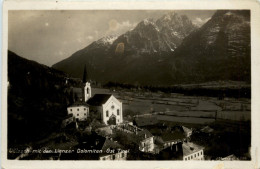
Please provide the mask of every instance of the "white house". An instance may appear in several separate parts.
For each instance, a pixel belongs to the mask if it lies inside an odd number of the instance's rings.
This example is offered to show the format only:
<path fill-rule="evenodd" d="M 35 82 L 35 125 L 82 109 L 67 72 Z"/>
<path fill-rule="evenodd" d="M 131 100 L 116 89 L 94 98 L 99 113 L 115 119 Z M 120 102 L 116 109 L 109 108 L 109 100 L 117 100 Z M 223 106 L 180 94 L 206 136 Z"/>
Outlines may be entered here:
<path fill-rule="evenodd" d="M 154 136 L 147 130 L 143 130 L 140 132 L 138 132 L 137 137 L 139 137 L 140 140 L 139 145 L 139 150 L 143 152 L 149 153 L 150 152 L 154 152 Z"/>
<path fill-rule="evenodd" d="M 184 126 L 182 126 L 182 128 L 184 132 L 186 137 L 190 137 L 192 134 L 192 130 Z"/>
<path fill-rule="evenodd" d="M 191 142 L 183 142 L 182 146 L 183 152 L 183 159 L 184 161 L 195 160 L 204 160 L 204 154 L 203 149 L 205 149 L 201 146 L 195 144 Z"/>
<path fill-rule="evenodd" d="M 68 107 L 67 108 L 68 115 L 70 114 L 74 115 L 73 116 L 76 120 L 77 121 L 82 121 L 87 120 L 87 118 L 89 115 L 89 108 L 86 103 L 82 102 L 75 102 L 75 103 Z"/>
<path fill-rule="evenodd" d="M 95 94 L 94 96 L 87 100 L 87 103 L 93 111 L 94 109 L 98 115 L 103 122 L 108 125 L 109 124 L 118 124 L 123 122 L 122 106 L 122 102 L 121 102 L 117 99 L 111 94 Z"/>

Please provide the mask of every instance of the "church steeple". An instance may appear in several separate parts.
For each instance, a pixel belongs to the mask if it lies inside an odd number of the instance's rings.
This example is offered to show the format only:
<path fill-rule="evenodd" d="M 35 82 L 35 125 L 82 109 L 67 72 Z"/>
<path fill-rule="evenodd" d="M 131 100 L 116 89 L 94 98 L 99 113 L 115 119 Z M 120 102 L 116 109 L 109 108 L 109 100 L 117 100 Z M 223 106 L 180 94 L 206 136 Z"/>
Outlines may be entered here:
<path fill-rule="evenodd" d="M 85 64 L 84 68 L 83 77 L 83 83 L 86 83 L 88 79 L 87 75 L 86 66 Z"/>
<path fill-rule="evenodd" d="M 87 75 L 86 65 L 84 66 L 83 79 L 82 79 L 84 86 L 85 84 L 84 89 L 84 101 L 86 102 L 91 96 L 91 87 L 90 82 Z"/>

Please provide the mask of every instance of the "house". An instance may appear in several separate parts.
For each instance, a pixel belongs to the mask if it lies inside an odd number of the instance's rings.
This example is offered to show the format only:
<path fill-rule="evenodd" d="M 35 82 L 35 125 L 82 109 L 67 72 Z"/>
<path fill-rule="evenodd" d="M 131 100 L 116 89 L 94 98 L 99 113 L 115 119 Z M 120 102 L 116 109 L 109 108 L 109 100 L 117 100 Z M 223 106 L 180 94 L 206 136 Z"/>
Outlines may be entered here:
<path fill-rule="evenodd" d="M 201 132 L 209 134 L 213 132 L 215 130 L 209 127 L 210 126 L 206 126 L 200 130 Z"/>
<path fill-rule="evenodd" d="M 162 150 L 158 153 L 158 159 L 167 160 L 183 160 L 182 142 L 180 142 L 178 143 L 173 145 Z"/>
<path fill-rule="evenodd" d="M 117 131 L 126 133 L 132 138 L 133 144 L 134 142 L 137 146 L 138 145 L 140 151 L 147 153 L 154 153 L 154 147 L 155 149 L 154 141 L 155 141 L 154 137 L 148 130 L 139 128 L 137 126 L 129 124 L 122 124 L 114 126 L 114 130 Z"/>
<path fill-rule="evenodd" d="M 230 161 L 239 160 L 239 158 L 237 157 L 233 154 L 226 157 L 222 158 L 219 158 L 219 160 L 224 161 Z"/>
<path fill-rule="evenodd" d="M 95 130 L 95 131 L 97 134 L 105 137 L 110 136 L 113 134 L 112 128 L 109 126 L 105 126 L 107 127 L 102 127 Z"/>
<path fill-rule="evenodd" d="M 91 135 L 86 135 L 83 137 L 79 138 L 79 143 L 76 148 L 78 152 L 77 154 L 81 154 L 81 159 L 101 160 L 126 160 L 128 151 L 124 150 L 124 147 L 112 139 L 113 138 L 105 137 L 101 136 L 94 132 L 92 132 Z"/>
<path fill-rule="evenodd" d="M 89 105 L 92 112 L 95 112 L 98 117 L 107 125 L 115 125 L 123 122 L 122 106 L 122 102 L 121 102 L 117 99 L 111 94 L 95 94 L 95 95 L 87 100 L 87 104 Z"/>
<path fill-rule="evenodd" d="M 83 102 L 78 101 L 69 106 L 67 108 L 68 115 L 72 114 L 74 119 L 77 121 L 85 121 L 89 115 L 89 108 L 87 104 Z"/>
<path fill-rule="evenodd" d="M 161 139 L 163 142 L 163 147 L 166 148 L 171 146 L 180 142 L 183 142 L 186 138 L 184 133 L 182 132 L 184 131 L 179 130 L 175 129 L 177 130 L 170 131 L 166 131 L 162 133 L 160 137 L 161 137 Z"/>
<path fill-rule="evenodd" d="M 145 129 L 137 133 L 137 140 L 139 143 L 139 150 L 143 152 L 149 153 L 154 152 L 154 136 L 147 130 Z"/>
<path fill-rule="evenodd" d="M 184 126 L 182 126 L 182 128 L 184 132 L 186 137 L 189 138 L 192 134 L 192 130 Z"/>
<path fill-rule="evenodd" d="M 204 153 L 203 151 L 204 147 L 197 145 L 191 142 L 183 142 L 182 146 L 183 154 L 183 159 L 184 161 L 195 160 L 204 160 Z"/>
<path fill-rule="evenodd" d="M 101 151 L 102 149 L 102 153 L 99 156 L 99 160 L 126 160 L 127 156 L 127 152 L 128 153 L 125 149 L 124 151 L 123 148 L 119 143 L 115 142 L 110 138 L 106 138 L 106 139 L 103 145 Z"/>

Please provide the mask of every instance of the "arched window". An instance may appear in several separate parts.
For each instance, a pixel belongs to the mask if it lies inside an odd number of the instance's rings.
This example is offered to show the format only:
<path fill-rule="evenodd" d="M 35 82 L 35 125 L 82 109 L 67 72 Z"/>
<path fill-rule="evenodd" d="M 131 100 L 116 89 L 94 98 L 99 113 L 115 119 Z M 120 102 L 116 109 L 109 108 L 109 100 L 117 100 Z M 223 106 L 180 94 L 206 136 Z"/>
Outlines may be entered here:
<path fill-rule="evenodd" d="M 87 88 L 87 94 L 89 94 L 89 88 Z"/>
<path fill-rule="evenodd" d="M 109 115 L 109 111 L 107 109 L 106 113 L 106 117 L 110 116 Z"/>
<path fill-rule="evenodd" d="M 117 115 L 119 115 L 119 109 L 117 109 Z"/>

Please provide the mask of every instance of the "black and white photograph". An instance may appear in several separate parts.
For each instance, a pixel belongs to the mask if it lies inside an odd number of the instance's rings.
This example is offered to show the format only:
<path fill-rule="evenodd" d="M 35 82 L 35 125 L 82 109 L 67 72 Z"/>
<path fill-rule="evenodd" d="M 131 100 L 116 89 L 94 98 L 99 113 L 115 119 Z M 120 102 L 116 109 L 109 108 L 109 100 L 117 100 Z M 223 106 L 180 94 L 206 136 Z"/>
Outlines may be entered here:
<path fill-rule="evenodd" d="M 8 10 L 7 15 L 7 83 L 6 87 L 7 97 L 6 115 L 7 137 L 6 157 L 8 161 L 90 161 L 185 161 L 252 161 L 252 116 L 251 111 L 252 89 L 252 48 L 252 11 L 248 9 L 175 9 L 173 5 L 172 9 L 90 9 L 82 10 L 50 9 L 38 10 L 30 9 Z"/>

